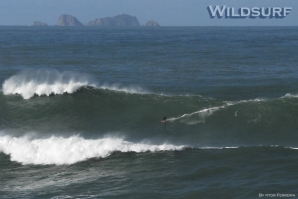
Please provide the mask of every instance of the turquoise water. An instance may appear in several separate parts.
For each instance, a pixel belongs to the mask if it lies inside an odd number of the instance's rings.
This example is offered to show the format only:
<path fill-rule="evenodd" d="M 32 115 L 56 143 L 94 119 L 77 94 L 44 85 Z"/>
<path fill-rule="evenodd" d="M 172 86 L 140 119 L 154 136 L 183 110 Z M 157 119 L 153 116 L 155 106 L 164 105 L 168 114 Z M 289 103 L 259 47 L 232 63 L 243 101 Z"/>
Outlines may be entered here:
<path fill-rule="evenodd" d="M 1 84 L 0 99 L 0 198 L 212 198 L 259 198 L 259 194 L 298 194 L 298 185 L 296 168 L 298 163 L 298 128 L 297 51 L 298 47 L 297 28 L 283 27 L 173 27 L 121 29 L 41 27 L 0 27 L 0 80 Z M 159 123 L 163 116 L 167 116 L 167 123 Z"/>

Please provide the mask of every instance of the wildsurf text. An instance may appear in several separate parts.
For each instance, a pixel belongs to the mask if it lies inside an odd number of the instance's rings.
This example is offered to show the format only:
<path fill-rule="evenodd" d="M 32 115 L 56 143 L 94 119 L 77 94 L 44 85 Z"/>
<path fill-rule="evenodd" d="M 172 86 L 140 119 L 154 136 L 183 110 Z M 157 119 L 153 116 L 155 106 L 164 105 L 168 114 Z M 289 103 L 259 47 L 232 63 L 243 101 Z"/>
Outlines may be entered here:
<path fill-rule="evenodd" d="M 241 7 L 238 9 L 233 8 L 235 7 L 229 7 L 225 5 L 223 6 L 216 5 L 216 6 L 209 5 L 207 8 L 208 11 L 211 19 L 216 17 L 219 18 L 253 18 L 251 19 L 258 18 L 283 18 L 290 14 L 292 7 L 267 7 L 269 8 L 261 7 L 255 7 L 251 8 L 245 7 Z"/>

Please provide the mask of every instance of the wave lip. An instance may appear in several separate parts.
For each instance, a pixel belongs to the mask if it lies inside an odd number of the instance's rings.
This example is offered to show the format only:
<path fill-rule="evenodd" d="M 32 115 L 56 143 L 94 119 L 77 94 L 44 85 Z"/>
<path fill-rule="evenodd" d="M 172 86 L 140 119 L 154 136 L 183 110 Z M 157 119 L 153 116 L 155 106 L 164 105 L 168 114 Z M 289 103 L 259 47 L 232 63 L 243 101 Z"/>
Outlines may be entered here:
<path fill-rule="evenodd" d="M 40 164 L 44 165 L 51 164 L 61 165 L 68 164 L 72 164 L 92 158 L 103 158 L 107 157 L 116 151 L 125 152 L 151 152 L 175 150 L 181 150 L 185 148 L 183 145 L 177 146 L 170 144 L 164 144 L 158 145 L 142 143 L 135 143 L 126 141 L 122 138 L 114 138 L 108 137 L 100 139 L 92 140 L 85 139 L 79 136 L 74 136 L 67 138 L 53 136 L 45 139 L 30 139 L 29 137 L 25 136 L 17 138 L 6 135 L 4 136 L 0 136 L 0 151 L 11 156 L 11 160 L 19 162 L 23 164 Z"/>
<path fill-rule="evenodd" d="M 122 86 L 118 84 L 98 84 L 92 80 L 91 76 L 86 74 L 82 74 L 71 72 L 59 72 L 55 70 L 40 70 L 38 71 L 24 71 L 17 74 L 5 80 L 2 86 L 2 90 L 4 95 L 13 95 L 17 94 L 22 96 L 25 99 L 29 99 L 36 95 L 41 96 L 43 95 L 48 96 L 52 94 L 58 95 L 66 93 L 71 94 L 75 92 L 80 88 L 89 86 L 97 89 L 114 91 L 115 92 L 122 92 L 132 94 L 154 94 L 149 92 L 138 86 Z"/>
<path fill-rule="evenodd" d="M 15 75 L 4 81 L 2 88 L 4 95 L 8 95 L 17 94 L 21 95 L 25 99 L 31 99 L 35 94 L 39 96 L 44 95 L 48 96 L 52 94 L 61 94 L 68 93 L 70 94 L 76 91 L 81 87 L 86 86 L 95 86 L 95 84 L 92 84 L 86 75 L 83 75 L 75 73 L 68 72 L 48 71 L 40 70 L 42 71 L 36 71 L 32 72 L 26 71 Z"/>
<path fill-rule="evenodd" d="M 294 94 L 288 93 L 282 97 L 280 98 L 298 98 L 298 94 Z"/>

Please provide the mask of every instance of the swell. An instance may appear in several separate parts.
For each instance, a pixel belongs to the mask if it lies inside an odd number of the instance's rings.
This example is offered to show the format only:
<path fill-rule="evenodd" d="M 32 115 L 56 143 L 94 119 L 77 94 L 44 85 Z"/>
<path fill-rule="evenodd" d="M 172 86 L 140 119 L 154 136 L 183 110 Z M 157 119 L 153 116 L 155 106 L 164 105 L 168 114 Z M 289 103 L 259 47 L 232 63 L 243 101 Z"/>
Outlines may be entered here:
<path fill-rule="evenodd" d="M 134 142 L 128 141 L 121 137 L 103 136 L 105 137 L 94 139 L 87 139 L 78 135 L 74 135 L 69 137 L 55 136 L 44 138 L 38 138 L 38 135 L 29 134 L 19 137 L 13 137 L 2 132 L 0 136 L 0 156 L 4 154 L 10 157 L 3 157 L 4 162 L 1 164 L 10 165 L 9 161 L 17 162 L 23 165 L 52 165 L 50 164 L 59 165 L 69 165 L 95 158 L 107 158 L 116 152 L 125 153 L 143 153 L 147 152 L 152 153 L 170 151 L 184 151 L 189 152 L 189 150 L 223 150 L 231 156 L 244 152 L 249 156 L 257 152 L 264 151 L 275 151 L 279 153 L 285 150 L 292 150 L 295 155 L 297 148 L 289 147 L 283 147 L 274 145 L 270 146 L 249 146 L 245 147 L 241 146 L 223 147 L 205 147 L 186 145 L 178 145 L 165 142 L 161 144 L 148 141 Z"/>
<path fill-rule="evenodd" d="M 196 96 L 170 96 L 151 94 L 136 94 L 85 87 L 78 90 L 74 95 L 59 95 L 51 97 L 36 97 L 29 100 L 24 100 L 16 96 L 4 96 L 0 94 L 0 128 L 10 131 L 11 135 L 22 135 L 23 133 L 35 131 L 47 135 L 58 135 L 62 133 L 66 135 L 79 134 L 86 138 L 92 138 L 105 135 L 108 131 L 113 135 L 121 135 L 134 142 L 146 139 L 162 142 L 167 141 L 176 144 L 194 145 L 215 147 L 232 146 L 279 145 L 289 147 L 298 147 L 298 136 L 296 132 L 298 116 L 298 98 L 289 95 L 274 99 L 262 99 L 231 101 L 224 101 Z M 159 123 L 164 115 L 168 118 L 166 123 Z"/>
<path fill-rule="evenodd" d="M 31 73 L 22 72 L 6 80 L 3 85 L 3 93 L 0 93 L 0 129 L 8 130 L 13 135 L 22 135 L 23 133 L 35 131 L 40 134 L 53 135 L 67 134 L 68 135 L 79 134 L 87 138 L 102 136 L 108 132 L 115 134 L 119 133 L 135 143 L 145 139 L 156 140 L 160 142 L 167 141 L 176 144 L 185 144 L 215 147 L 249 145 L 277 145 L 293 147 L 298 147 L 298 136 L 296 132 L 298 116 L 298 99 L 296 94 L 287 94 L 283 97 L 272 99 L 259 99 L 232 101 L 225 101 L 189 95 L 165 95 L 150 93 L 139 87 L 124 87 L 114 84 L 100 86 L 90 76 L 72 73 L 52 71 L 39 71 Z M 19 94 L 30 100 L 25 100 L 16 95 L 7 94 L 7 88 L 16 91 L 20 90 Z M 168 119 L 165 124 L 159 122 L 165 115 Z M 54 92 L 59 95 L 46 97 Z M 35 95 L 42 95 L 39 97 L 31 97 Z M 63 95 L 66 92 L 70 94 Z"/>
<path fill-rule="evenodd" d="M 116 83 L 112 84 L 100 84 L 96 81 L 90 75 L 77 73 L 73 72 L 61 72 L 54 70 L 39 70 L 35 71 L 23 71 L 17 74 L 16 74 L 5 80 L 2 86 L 3 94 L 6 95 L 20 95 L 25 99 L 29 99 L 35 96 L 42 96 L 59 95 L 67 93 L 70 94 L 77 92 L 80 88 L 85 87 L 91 87 L 99 89 L 116 91 L 120 92 L 145 94 L 150 93 L 142 88 L 138 86 L 122 86 Z"/>

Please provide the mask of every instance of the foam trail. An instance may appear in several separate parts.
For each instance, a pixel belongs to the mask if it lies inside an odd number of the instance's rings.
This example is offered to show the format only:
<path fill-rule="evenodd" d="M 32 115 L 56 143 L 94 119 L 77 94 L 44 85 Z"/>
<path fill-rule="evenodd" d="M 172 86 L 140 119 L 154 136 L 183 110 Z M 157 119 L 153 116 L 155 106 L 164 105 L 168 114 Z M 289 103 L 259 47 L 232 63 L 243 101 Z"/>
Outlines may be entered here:
<path fill-rule="evenodd" d="M 177 120 L 181 120 L 187 124 L 191 125 L 200 123 L 204 123 L 205 122 L 205 118 L 212 115 L 214 112 L 219 110 L 223 108 L 225 108 L 225 106 L 220 106 L 218 107 L 214 107 L 201 110 L 192 113 L 186 114 L 182 114 L 184 115 L 174 118 L 170 118 L 166 120 L 172 122 Z M 186 120 L 192 117 L 193 115 L 197 115 L 199 116 L 199 120 Z"/>
<path fill-rule="evenodd" d="M 0 151 L 11 156 L 11 160 L 19 162 L 23 164 L 57 164 L 55 165 L 71 164 L 91 158 L 104 158 L 116 151 L 127 152 L 135 152 L 139 153 L 148 151 L 152 152 L 168 150 L 181 150 L 185 148 L 185 146 L 177 146 L 170 144 L 164 144 L 158 145 L 142 143 L 135 143 L 126 141 L 122 138 L 113 138 L 109 137 L 100 139 L 92 140 L 85 139 L 79 136 L 74 136 L 67 138 L 53 136 L 45 139 L 31 139 L 27 136 L 19 137 L 13 137 L 5 135 L 0 137 Z"/>
<path fill-rule="evenodd" d="M 19 94 L 25 99 L 29 99 L 36 95 L 40 96 L 43 95 L 50 96 L 48 95 L 55 94 L 72 93 L 76 91 L 83 86 L 96 86 L 90 82 L 87 75 L 77 74 L 79 73 L 63 72 L 61 73 L 57 71 L 53 70 L 47 71 L 41 70 L 39 71 L 32 71 L 34 72 L 25 71 L 15 75 L 4 81 L 3 86 L 3 91 L 4 95 Z"/>
<path fill-rule="evenodd" d="M 110 90 L 119 92 L 123 92 L 133 94 L 151 94 L 151 93 L 146 91 L 142 88 L 138 86 L 131 86 L 123 87 L 117 84 L 111 84 L 113 85 L 105 84 L 103 85 L 102 85 L 98 88 L 105 90 Z"/>
<path fill-rule="evenodd" d="M 255 99 L 253 100 L 243 100 L 235 102 L 225 102 L 225 105 L 212 107 L 210 108 L 206 108 L 202 110 L 197 111 L 192 113 L 186 114 L 176 117 L 167 119 L 167 121 L 172 122 L 177 121 L 175 120 L 180 120 L 180 121 L 189 125 L 192 125 L 200 123 L 205 123 L 206 118 L 210 116 L 215 112 L 228 107 L 243 103 L 258 102 L 265 101 L 267 100 L 261 99 Z M 196 118 L 191 118 L 196 115 L 198 115 L 198 117 Z M 237 116 L 237 115 L 238 114 L 234 115 Z"/>

